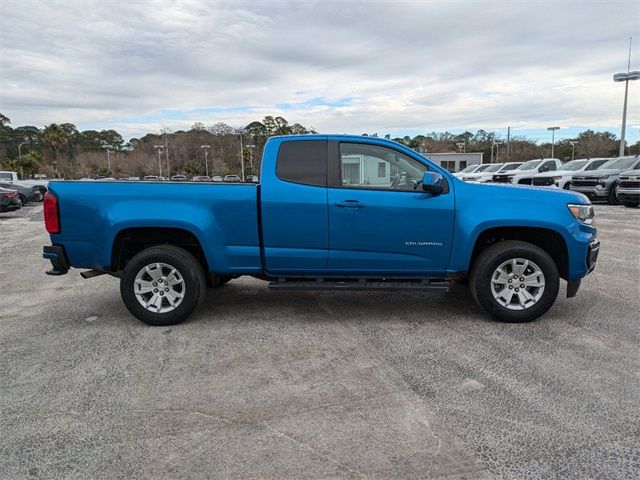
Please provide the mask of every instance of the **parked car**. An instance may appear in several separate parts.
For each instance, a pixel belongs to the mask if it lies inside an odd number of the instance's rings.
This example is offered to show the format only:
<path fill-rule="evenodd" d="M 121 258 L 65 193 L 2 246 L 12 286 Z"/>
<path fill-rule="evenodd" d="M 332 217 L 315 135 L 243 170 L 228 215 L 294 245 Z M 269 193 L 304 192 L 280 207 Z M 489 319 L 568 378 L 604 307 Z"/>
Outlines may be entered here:
<path fill-rule="evenodd" d="M 228 174 L 226 176 L 225 174 L 223 181 L 228 183 L 239 182 L 241 181 L 240 177 L 238 175 L 234 175 Z"/>
<path fill-rule="evenodd" d="M 558 159 L 552 158 L 544 158 L 542 159 L 536 159 L 528 161 L 522 164 L 517 168 L 510 171 L 502 172 L 493 175 L 492 181 L 496 183 L 506 183 L 531 185 L 534 175 L 544 172 L 560 170 L 562 166 L 562 162 Z"/>
<path fill-rule="evenodd" d="M 636 156 L 628 156 L 611 159 L 593 172 L 577 174 L 572 177 L 571 190 L 582 193 L 593 200 L 604 200 L 613 205 L 618 204 L 618 199 L 616 195 L 616 187 L 621 172 L 640 168 L 640 157 Z"/>
<path fill-rule="evenodd" d="M 581 280 L 594 268 L 600 246 L 592 222 L 595 211 L 586 197 L 575 192 L 533 188 L 523 189 L 460 181 L 445 169 L 404 145 L 382 138 L 332 135 L 296 135 L 271 137 L 264 147 L 259 185 L 218 183 L 204 189 L 178 184 L 166 184 L 53 182 L 45 199 L 45 224 L 51 240 L 42 253 L 52 264 L 51 276 L 67 273 L 70 267 L 90 269 L 85 278 L 107 273 L 119 278 L 123 303 L 135 317 L 151 325 L 172 325 L 187 318 L 203 298 L 208 279 L 213 287 L 243 274 L 270 281 L 271 289 L 397 290 L 401 292 L 427 290 L 446 291 L 455 280 L 467 280 L 474 298 L 485 311 L 501 321 L 528 322 L 547 312 L 557 297 L 561 278 L 567 279 L 567 297 L 575 296 Z M 166 207 L 170 189 L 171 208 Z"/>
<path fill-rule="evenodd" d="M 510 171 L 520 166 L 523 162 L 511 162 L 507 163 L 501 163 L 495 164 L 491 167 L 482 172 L 470 174 L 471 179 L 466 174 L 463 178 L 463 180 L 468 181 L 473 181 L 481 183 L 491 182 L 494 174 L 498 174 L 502 172 Z"/>
<path fill-rule="evenodd" d="M 184 175 L 179 174 L 171 177 L 171 180 L 174 181 L 187 181 L 187 177 Z"/>
<path fill-rule="evenodd" d="M 475 181 L 479 178 L 484 174 L 489 174 L 490 180 L 494 172 L 498 172 L 504 164 L 502 163 L 492 163 L 494 164 L 489 164 L 488 168 L 487 168 L 482 171 L 474 173 L 465 174 L 461 177 L 463 181 Z"/>
<path fill-rule="evenodd" d="M 535 186 L 547 186 L 556 187 L 562 189 L 570 189 L 572 177 L 579 172 L 594 171 L 611 159 L 605 158 L 596 158 L 594 159 L 578 159 L 567 162 L 562 166 L 560 170 L 540 173 L 534 176 L 532 184 Z"/>
<path fill-rule="evenodd" d="M 6 182 L 0 182 L 0 187 L 6 189 L 15 190 L 20 198 L 22 205 L 32 202 L 38 202 L 42 201 L 43 197 L 42 192 L 35 187 L 27 187 L 19 185 Z"/>
<path fill-rule="evenodd" d="M 621 172 L 620 174 L 618 183 L 616 189 L 617 199 L 626 207 L 638 207 L 640 204 L 640 169 Z"/>
<path fill-rule="evenodd" d="M 132 176 L 133 177 L 128 177 L 128 180 L 131 181 L 139 181 L 140 179 L 140 177 Z"/>
<path fill-rule="evenodd" d="M 458 178 L 462 178 L 462 176 L 466 173 L 473 173 L 479 169 L 483 164 L 472 164 L 474 165 L 469 165 L 463 169 L 457 172 L 456 172 L 452 174 Z"/>
<path fill-rule="evenodd" d="M 38 190 L 43 194 L 46 193 L 48 185 L 48 178 L 44 175 L 36 175 L 37 179 L 25 180 L 20 180 L 17 172 L 13 171 L 0 171 L 0 181 L 6 183 L 10 183 L 17 186 L 21 186 L 29 188 L 35 187 Z"/>
<path fill-rule="evenodd" d="M 211 182 L 211 177 L 207 176 L 194 176 L 192 179 L 193 182 Z"/>
<path fill-rule="evenodd" d="M 10 212 L 21 208 L 22 204 L 18 195 L 17 191 L 14 189 L 6 189 L 0 187 L 0 212 Z"/>
<path fill-rule="evenodd" d="M 218 175 L 214 176 L 210 179 L 214 182 L 223 182 L 223 177 Z"/>
<path fill-rule="evenodd" d="M 245 182 L 248 183 L 259 183 L 259 177 L 254 175 L 247 175 L 249 176 L 245 176 Z"/>
<path fill-rule="evenodd" d="M 161 179 L 157 176 L 153 175 L 148 175 L 143 177 L 143 181 L 158 181 Z"/>

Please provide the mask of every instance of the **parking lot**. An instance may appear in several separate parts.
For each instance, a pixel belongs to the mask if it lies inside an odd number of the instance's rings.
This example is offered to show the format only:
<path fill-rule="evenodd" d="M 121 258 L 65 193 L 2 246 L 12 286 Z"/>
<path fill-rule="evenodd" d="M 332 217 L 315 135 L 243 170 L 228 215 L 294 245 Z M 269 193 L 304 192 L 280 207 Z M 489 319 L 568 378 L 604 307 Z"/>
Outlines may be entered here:
<path fill-rule="evenodd" d="M 260 281 L 244 277 L 210 293 L 203 307 L 184 325 L 150 328 L 129 315 L 120 301 L 118 279 L 106 276 L 84 281 L 75 270 L 59 278 L 42 274 L 49 263 L 40 258 L 41 246 L 48 243 L 40 205 L 29 205 L 16 212 L 0 215 L 0 312 L 2 348 L 0 355 L 0 478 L 265 478 L 445 478 L 449 479 L 594 478 L 623 479 L 640 478 L 640 209 L 596 205 L 596 221 L 602 246 L 597 268 L 584 282 L 576 298 L 566 299 L 563 294 L 548 314 L 532 324 L 503 324 L 491 321 L 474 303 L 462 285 L 444 294 L 404 293 L 272 292 Z"/>

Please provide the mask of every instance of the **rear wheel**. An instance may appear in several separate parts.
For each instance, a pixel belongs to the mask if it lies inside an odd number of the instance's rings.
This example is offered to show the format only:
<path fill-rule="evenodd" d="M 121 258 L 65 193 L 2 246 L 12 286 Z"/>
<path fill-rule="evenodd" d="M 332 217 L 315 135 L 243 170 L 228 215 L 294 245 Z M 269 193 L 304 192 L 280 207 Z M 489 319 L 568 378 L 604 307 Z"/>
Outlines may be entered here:
<path fill-rule="evenodd" d="M 640 206 L 640 201 L 636 202 L 632 202 L 626 201 L 628 202 L 623 202 L 623 205 L 626 207 L 634 208 Z"/>
<path fill-rule="evenodd" d="M 21 194 L 19 194 L 19 197 L 22 205 L 26 205 L 27 201 L 27 199 L 25 195 Z"/>
<path fill-rule="evenodd" d="M 530 243 L 510 240 L 497 243 L 484 250 L 474 263 L 470 278 L 470 286 L 472 295 L 478 304 L 488 313 L 500 321 L 509 322 L 526 322 L 534 320 L 545 313 L 553 304 L 559 291 L 559 273 L 554 261 L 545 251 Z"/>
<path fill-rule="evenodd" d="M 147 324 L 157 326 L 174 325 L 186 319 L 194 310 L 205 296 L 206 288 L 205 276 L 202 267 L 194 256 L 182 248 L 167 245 L 147 248 L 132 258 L 122 272 L 120 285 L 121 295 L 127 309 L 137 318 Z"/>

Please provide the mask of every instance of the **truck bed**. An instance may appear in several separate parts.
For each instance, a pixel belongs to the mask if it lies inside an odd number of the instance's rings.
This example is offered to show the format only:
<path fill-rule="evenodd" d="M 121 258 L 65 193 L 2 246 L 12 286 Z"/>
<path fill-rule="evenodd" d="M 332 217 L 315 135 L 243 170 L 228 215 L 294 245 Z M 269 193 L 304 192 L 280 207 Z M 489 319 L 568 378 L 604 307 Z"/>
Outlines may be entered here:
<path fill-rule="evenodd" d="M 82 268 L 95 268 L 99 266 L 107 270 L 111 267 L 114 241 L 121 232 L 137 228 L 162 228 L 183 229 L 193 234 L 200 242 L 210 269 L 222 273 L 247 272 L 261 272 L 258 224 L 258 185 L 242 183 L 216 184 L 209 183 L 127 182 L 110 181 L 106 182 L 52 181 L 49 185 L 50 191 L 58 197 L 61 222 L 61 232 L 52 236 L 53 244 L 64 244 L 67 257 L 72 265 Z"/>

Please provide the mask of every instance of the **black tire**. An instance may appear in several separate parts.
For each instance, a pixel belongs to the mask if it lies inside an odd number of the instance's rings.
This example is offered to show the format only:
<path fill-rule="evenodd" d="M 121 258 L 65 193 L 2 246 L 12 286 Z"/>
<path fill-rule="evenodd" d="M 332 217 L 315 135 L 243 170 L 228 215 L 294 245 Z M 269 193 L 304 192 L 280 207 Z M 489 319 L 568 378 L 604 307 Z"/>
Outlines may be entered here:
<path fill-rule="evenodd" d="M 167 326 L 177 324 L 184 320 L 194 311 L 204 298 L 206 293 L 206 281 L 203 269 L 197 259 L 189 252 L 181 248 L 167 245 L 148 248 L 135 255 L 127 264 L 121 275 L 120 289 L 123 302 L 129 311 L 137 318 L 143 322 L 155 326 Z M 184 295 L 178 305 L 173 310 L 165 312 L 151 311 L 142 306 L 135 293 L 135 278 L 144 267 L 157 263 L 164 263 L 176 269 L 182 278 L 184 286 Z"/>
<path fill-rule="evenodd" d="M 19 196 L 21 203 L 23 206 L 26 205 L 27 201 L 27 197 L 22 194 L 19 194 Z"/>
<path fill-rule="evenodd" d="M 622 202 L 625 207 L 634 208 L 640 206 L 640 202 Z"/>
<path fill-rule="evenodd" d="M 567 182 L 564 186 L 563 189 L 566 190 L 571 190 L 571 182 Z"/>
<path fill-rule="evenodd" d="M 617 205 L 620 203 L 617 197 L 616 192 L 616 186 L 617 185 L 613 184 L 610 189 L 607 200 L 609 205 Z"/>
<path fill-rule="evenodd" d="M 471 271 L 470 280 L 470 290 L 475 301 L 488 313 L 498 320 L 504 322 L 517 323 L 533 321 L 548 311 L 555 301 L 559 290 L 560 279 L 558 269 L 554 261 L 544 250 L 532 244 L 521 241 L 510 240 L 496 243 L 484 250 L 475 261 Z M 515 258 L 521 258 L 534 262 L 540 269 L 544 275 L 545 285 L 541 296 L 536 303 L 523 310 L 511 310 L 500 304 L 494 297 L 491 290 L 491 278 L 498 267 L 504 262 Z"/>

